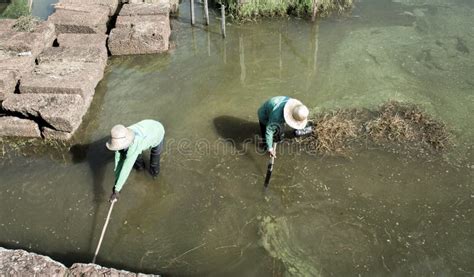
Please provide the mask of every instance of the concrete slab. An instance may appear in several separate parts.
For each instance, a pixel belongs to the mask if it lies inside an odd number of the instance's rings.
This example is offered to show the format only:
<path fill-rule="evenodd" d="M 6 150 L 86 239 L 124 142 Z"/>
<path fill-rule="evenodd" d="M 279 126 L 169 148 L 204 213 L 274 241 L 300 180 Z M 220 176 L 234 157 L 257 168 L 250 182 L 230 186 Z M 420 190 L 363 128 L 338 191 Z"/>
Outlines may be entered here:
<path fill-rule="evenodd" d="M 168 16 L 169 15 L 170 5 L 168 1 L 160 1 L 160 3 L 150 4 L 146 3 L 136 4 L 127 4 L 123 5 L 119 15 L 121 16 L 154 15 L 164 15 Z"/>
<path fill-rule="evenodd" d="M 118 16 L 115 24 L 116 28 L 120 28 L 133 27 L 137 25 L 141 25 L 151 23 L 158 23 L 163 22 L 166 24 L 167 21 L 169 25 L 169 17 L 166 15 L 142 15 L 138 16 Z"/>
<path fill-rule="evenodd" d="M 45 127 L 41 129 L 42 134 L 45 139 L 58 140 L 63 140 L 65 141 L 71 139 L 75 131 L 75 130 L 71 132 L 67 132 L 55 130 L 47 127 Z"/>
<path fill-rule="evenodd" d="M 20 113 L 25 116 L 38 118 L 44 120 L 49 126 L 46 127 L 59 131 L 70 132 L 75 131 L 82 121 L 82 117 L 87 111 L 83 105 L 83 99 L 78 95 L 66 95 L 44 94 L 13 94 L 3 101 L 2 107 L 7 111 Z"/>
<path fill-rule="evenodd" d="M 0 32 L 3 32 L 12 31 L 12 28 L 16 21 L 15 19 L 0 19 Z"/>
<path fill-rule="evenodd" d="M 119 4 L 119 0 L 60 0 L 58 6 L 62 5 L 63 4 L 70 4 L 86 6 L 95 5 L 100 5 L 105 6 L 109 8 L 109 16 L 110 16 L 114 15 L 117 11 L 117 9 Z"/>
<path fill-rule="evenodd" d="M 107 30 L 107 23 L 109 19 L 109 8 L 101 5 L 92 5 L 84 6 L 68 4 L 63 6 L 60 8 L 56 8 L 56 11 L 47 19 L 55 25 L 57 34 L 66 33 L 92 33 L 105 34 Z"/>
<path fill-rule="evenodd" d="M 39 64 L 49 63 L 54 62 L 69 63 L 73 63 L 77 62 L 82 63 L 97 63 L 103 66 L 102 70 L 104 70 L 107 62 L 107 52 L 104 51 L 104 47 L 100 48 L 96 48 L 90 47 L 91 48 L 77 47 L 51 47 L 46 49 L 38 56 L 37 60 Z"/>
<path fill-rule="evenodd" d="M 31 74 L 29 74 L 23 77 L 20 83 L 20 93 L 29 94 L 29 93 L 38 94 L 36 93 L 44 94 L 48 93 L 55 94 L 76 94 L 86 98 L 94 94 L 95 88 L 98 83 L 103 77 L 103 65 L 96 63 L 89 63 L 71 62 L 67 63 L 57 62 L 51 62 L 38 65 Z"/>
<path fill-rule="evenodd" d="M 31 137 L 41 137 L 40 130 L 36 122 L 26 119 L 21 119 L 17 117 L 9 116 L 0 117 L 0 136 L 8 136 Z"/>
<path fill-rule="evenodd" d="M 169 48 L 169 37 L 171 32 L 168 17 L 164 17 L 165 19 L 160 22 L 142 22 L 132 27 L 122 28 L 116 28 L 112 30 L 109 37 L 108 46 L 112 55 L 144 54 L 166 52 Z"/>

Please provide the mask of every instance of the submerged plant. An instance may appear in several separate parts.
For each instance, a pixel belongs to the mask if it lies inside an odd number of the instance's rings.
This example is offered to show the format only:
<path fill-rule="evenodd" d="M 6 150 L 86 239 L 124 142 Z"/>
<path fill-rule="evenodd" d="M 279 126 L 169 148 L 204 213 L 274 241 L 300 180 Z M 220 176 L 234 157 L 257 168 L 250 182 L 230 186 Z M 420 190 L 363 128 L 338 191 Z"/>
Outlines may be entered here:
<path fill-rule="evenodd" d="M 318 114 L 313 118 L 316 125 L 311 136 L 299 140 L 299 142 L 306 146 L 310 152 L 314 152 L 326 154 L 346 155 L 351 149 L 355 142 L 371 142 L 377 145 L 383 146 L 395 143 L 413 149 L 427 148 L 437 151 L 441 151 L 447 148 L 452 144 L 450 135 L 445 124 L 434 119 L 424 112 L 416 105 L 391 101 L 382 105 L 379 109 L 374 111 L 362 110 L 341 110 L 325 112 Z"/>

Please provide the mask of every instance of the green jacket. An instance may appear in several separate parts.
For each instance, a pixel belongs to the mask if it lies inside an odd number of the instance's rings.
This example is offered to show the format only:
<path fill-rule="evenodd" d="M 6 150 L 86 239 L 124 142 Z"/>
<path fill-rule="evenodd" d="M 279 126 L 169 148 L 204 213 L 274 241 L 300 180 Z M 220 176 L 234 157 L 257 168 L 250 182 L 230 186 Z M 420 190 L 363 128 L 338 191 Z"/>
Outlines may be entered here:
<path fill-rule="evenodd" d="M 122 155 L 119 150 L 115 152 L 115 184 L 114 188 L 118 193 L 122 188 L 127 179 L 138 156 L 140 154 L 145 150 L 159 145 L 163 140 L 165 132 L 163 125 L 159 122 L 154 120 L 144 120 L 127 127 L 134 132 L 135 136 L 134 140 L 126 152 L 126 155 Z"/>
<path fill-rule="evenodd" d="M 284 107 L 287 102 L 290 98 L 286 96 L 277 96 L 269 99 L 259 108 L 258 113 L 258 117 L 260 122 L 266 126 L 265 137 L 266 144 L 268 149 L 273 149 L 273 137 L 278 128 L 281 128 L 283 123 L 285 122 L 284 117 Z"/>

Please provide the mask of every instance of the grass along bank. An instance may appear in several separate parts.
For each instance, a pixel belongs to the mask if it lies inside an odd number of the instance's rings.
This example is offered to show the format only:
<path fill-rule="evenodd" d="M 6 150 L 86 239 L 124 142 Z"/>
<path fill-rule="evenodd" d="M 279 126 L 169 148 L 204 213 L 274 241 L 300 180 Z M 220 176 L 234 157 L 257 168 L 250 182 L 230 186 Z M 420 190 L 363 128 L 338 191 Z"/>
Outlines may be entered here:
<path fill-rule="evenodd" d="M 14 18 L 12 19 L 18 18 L 22 16 L 26 16 L 31 14 L 29 6 L 29 1 L 27 0 L 12 0 L 11 2 L 0 15 L 0 18 Z"/>
<path fill-rule="evenodd" d="M 342 13 L 351 9 L 353 4 L 353 0 L 226 0 L 222 2 L 228 9 L 231 16 L 241 20 L 253 19 L 259 17 L 268 17 L 292 15 L 301 17 L 312 16 L 314 12 L 319 17 L 326 16 L 331 13 Z M 315 11 L 314 7 L 318 8 Z"/>

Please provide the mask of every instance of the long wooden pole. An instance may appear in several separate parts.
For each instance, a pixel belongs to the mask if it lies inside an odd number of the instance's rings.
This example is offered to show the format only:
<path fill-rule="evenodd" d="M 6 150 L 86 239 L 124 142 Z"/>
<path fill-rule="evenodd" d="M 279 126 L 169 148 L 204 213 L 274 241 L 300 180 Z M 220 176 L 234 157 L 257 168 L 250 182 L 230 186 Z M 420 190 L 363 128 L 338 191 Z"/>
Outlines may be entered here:
<path fill-rule="evenodd" d="M 193 25 L 193 27 L 195 23 L 194 10 L 194 0 L 190 0 L 190 5 L 191 21 L 191 25 Z"/>
<path fill-rule="evenodd" d="M 268 187 L 268 183 L 269 184 L 273 169 L 274 163 L 275 158 L 272 156 L 268 164 L 266 176 L 264 184 L 264 186 L 265 192 Z M 274 143 L 273 145 L 273 149 L 275 152 L 276 154 L 276 149 L 277 143 Z"/>
<path fill-rule="evenodd" d="M 204 0 L 204 11 L 206 23 L 206 25 L 209 25 L 209 17 L 208 4 L 208 0 Z"/>
<path fill-rule="evenodd" d="M 223 38 L 226 38 L 225 21 L 225 5 L 221 4 L 221 30 Z"/>
<path fill-rule="evenodd" d="M 315 21 L 318 9 L 318 2 L 320 1 L 316 0 L 313 0 L 313 7 L 312 17 L 311 19 L 313 23 Z"/>
<path fill-rule="evenodd" d="M 92 263 L 95 263 L 96 259 L 98 254 L 104 237 L 106 229 L 107 229 L 108 223 L 110 219 L 111 213 L 115 203 L 117 200 L 115 199 L 113 200 L 112 200 L 108 213 L 100 238 L 93 258 Z"/>

